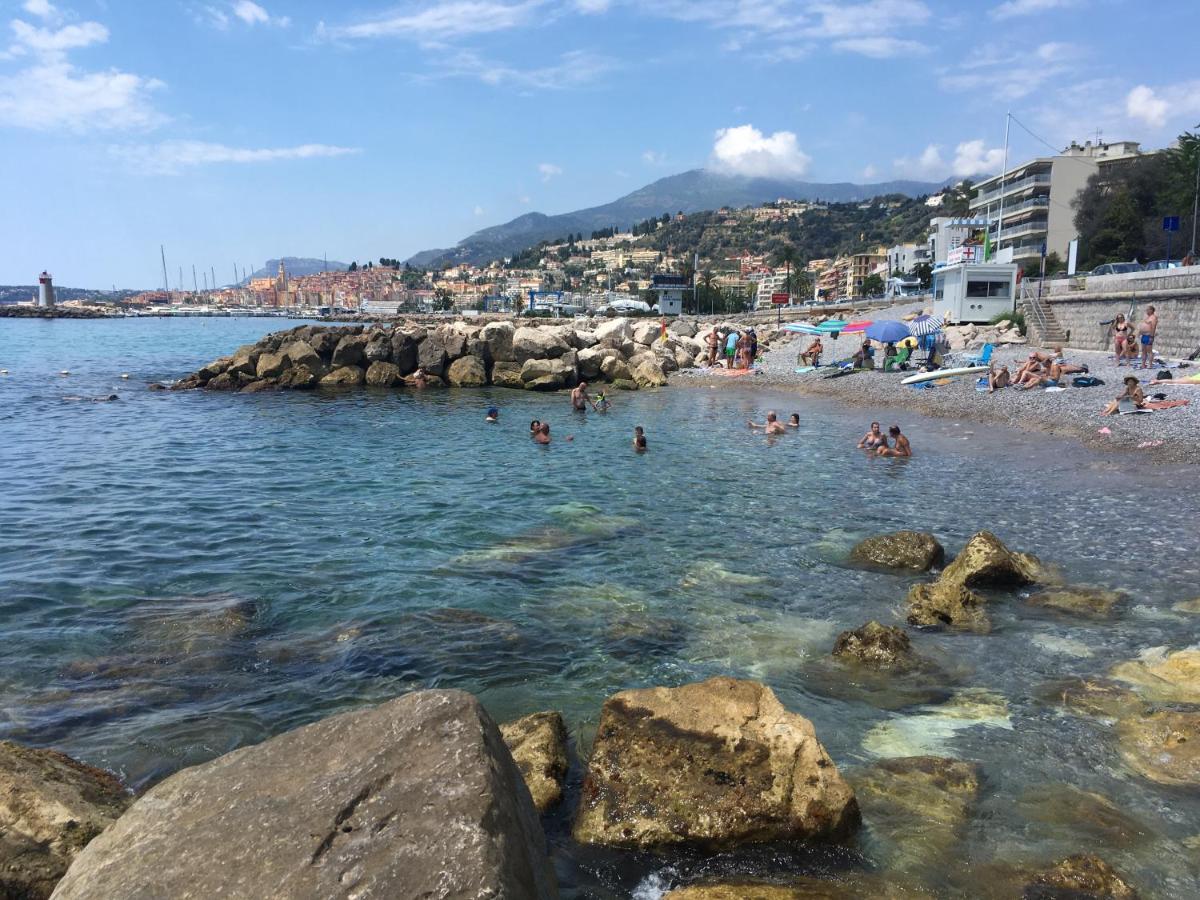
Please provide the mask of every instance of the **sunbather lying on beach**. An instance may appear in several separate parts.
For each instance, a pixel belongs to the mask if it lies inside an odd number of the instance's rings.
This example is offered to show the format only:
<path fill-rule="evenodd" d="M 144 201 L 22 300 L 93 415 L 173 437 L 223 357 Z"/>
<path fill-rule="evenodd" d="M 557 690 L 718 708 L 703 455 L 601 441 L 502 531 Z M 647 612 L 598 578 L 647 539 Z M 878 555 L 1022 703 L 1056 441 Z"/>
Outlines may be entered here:
<path fill-rule="evenodd" d="M 1125 390 L 1113 400 L 1103 411 L 1101 415 L 1108 416 L 1117 413 L 1123 402 L 1129 401 L 1138 409 L 1145 408 L 1146 399 L 1139 382 L 1135 376 L 1127 376 L 1124 380 Z"/>
<path fill-rule="evenodd" d="M 1058 381 L 1062 375 L 1066 375 L 1084 373 L 1088 373 L 1089 369 L 1086 365 L 1080 365 L 1070 364 L 1066 362 L 1062 345 L 1056 345 L 1053 349 L 1053 356 L 1050 362 L 1052 374 Z"/>
<path fill-rule="evenodd" d="M 893 447 L 880 446 L 876 451 L 879 456 L 892 457 L 912 457 L 912 448 L 906 436 L 902 435 L 899 426 L 894 425 L 890 427 L 888 432 L 894 443 Z"/>
<path fill-rule="evenodd" d="M 1011 377 L 1007 365 L 1002 365 L 997 369 L 993 363 L 989 371 L 988 378 L 988 393 L 993 393 L 997 389 L 1006 387 L 1011 384 Z"/>
<path fill-rule="evenodd" d="M 888 443 L 887 436 L 882 433 L 880 423 L 878 422 L 872 422 L 869 430 L 860 441 L 857 446 L 858 449 L 875 450 L 888 447 Z"/>
<path fill-rule="evenodd" d="M 783 424 L 778 421 L 776 413 L 772 410 L 767 413 L 765 424 L 760 424 L 748 421 L 748 426 L 752 429 L 763 429 L 766 434 L 771 435 L 784 433 L 786 429 Z"/>

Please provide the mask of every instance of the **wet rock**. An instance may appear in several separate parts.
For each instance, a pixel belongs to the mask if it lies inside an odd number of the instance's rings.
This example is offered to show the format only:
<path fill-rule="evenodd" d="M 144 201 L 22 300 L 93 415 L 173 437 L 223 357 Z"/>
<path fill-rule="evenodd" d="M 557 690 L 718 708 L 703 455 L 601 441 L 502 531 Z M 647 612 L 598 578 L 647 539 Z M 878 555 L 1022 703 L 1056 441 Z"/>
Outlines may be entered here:
<path fill-rule="evenodd" d="M 312 370 L 306 365 L 299 365 L 291 368 L 284 372 L 276 381 L 280 388 L 301 390 L 313 388 L 321 381 L 317 372 Z M 324 372 L 323 366 L 320 371 Z"/>
<path fill-rule="evenodd" d="M 1145 711 L 1146 705 L 1133 691 L 1106 679 L 1082 678 L 1069 678 L 1043 685 L 1037 692 L 1038 698 L 1047 703 L 1058 706 L 1078 715 L 1107 720 L 1114 720 L 1129 715 L 1138 715 Z"/>
<path fill-rule="evenodd" d="M 1039 559 L 1031 554 L 1011 551 L 993 533 L 982 531 L 972 536 L 957 557 L 945 568 L 940 579 L 948 583 L 966 586 L 981 586 L 1018 587 L 1036 583 L 1042 579 L 1046 571 Z"/>
<path fill-rule="evenodd" d="M 781 882 L 729 881 L 695 884 L 677 888 L 664 895 L 663 900 L 935 900 L 935 895 L 923 890 L 918 886 L 895 877 L 853 872 L 827 879 L 808 877 L 791 877 Z"/>
<path fill-rule="evenodd" d="M 1161 784 L 1200 786 L 1200 712 L 1159 711 L 1139 716 L 1131 716 L 1120 720 L 1116 726 L 1120 753 L 1127 765 L 1141 776 Z"/>
<path fill-rule="evenodd" d="M 1104 860 L 1092 854 L 1080 854 L 1066 858 L 1050 869 L 1035 876 L 1025 889 L 1023 896 L 1026 900 L 1102 900 L 1136 900 L 1138 893 L 1124 878 L 1121 874 Z"/>
<path fill-rule="evenodd" d="M 721 677 L 677 688 L 653 688 L 620 692 L 607 700 L 602 710 L 573 833 L 580 843 L 636 848 L 688 845 L 719 848 L 772 840 L 841 838 L 856 830 L 860 818 L 854 795 L 820 744 L 809 721 L 783 707 L 770 689 L 759 683 Z"/>
<path fill-rule="evenodd" d="M 630 391 L 636 391 L 640 388 L 638 384 L 635 380 L 617 378 L 612 381 L 613 388 L 617 390 Z"/>
<path fill-rule="evenodd" d="M 628 364 L 617 355 L 608 355 L 603 358 L 600 367 L 602 376 L 612 382 L 624 380 L 633 381 L 633 374 Z"/>
<path fill-rule="evenodd" d="M 378 706 L 335 716 L 179 772 L 151 789 L 78 857 L 54 894 L 57 899 L 134 897 L 320 897 L 324 898 L 475 897 L 551 898 L 557 896 L 546 860 L 543 834 L 528 793 L 494 723 L 474 698 L 460 691 L 419 691 Z"/>
<path fill-rule="evenodd" d="M 500 387 L 521 389 L 524 385 L 521 375 L 521 365 L 514 362 L 496 362 L 493 367 L 492 374 L 492 385 Z"/>
<path fill-rule="evenodd" d="M 349 365 L 336 368 L 319 380 L 321 385 L 348 385 L 353 386 L 362 385 L 365 381 L 365 373 L 361 367 L 354 365 Z"/>
<path fill-rule="evenodd" d="M 463 356 L 452 363 L 448 369 L 446 379 L 450 385 L 471 387 L 482 386 L 488 383 L 486 368 L 483 361 L 479 358 L 474 356 Z"/>
<path fill-rule="evenodd" d="M 1200 614 L 1200 598 L 1176 603 L 1171 607 L 1174 611 L 1192 614 Z"/>
<path fill-rule="evenodd" d="M 645 660 L 654 656 L 659 656 L 683 646 L 686 636 L 685 629 L 676 620 L 642 614 L 622 615 L 610 620 L 604 631 L 602 645 L 606 653 L 618 659 Z"/>
<path fill-rule="evenodd" d="M 905 871 L 920 867 L 938 868 L 954 856 L 980 792 L 981 770 L 976 763 L 934 756 L 918 756 L 887 759 L 848 776 L 860 803 L 871 855 L 889 871 Z"/>
<path fill-rule="evenodd" d="M 276 390 L 279 386 L 275 383 L 268 380 L 260 380 L 252 382 L 241 388 L 240 392 L 245 393 L 255 393 L 265 391 Z"/>
<path fill-rule="evenodd" d="M 435 334 L 430 334 L 418 345 L 418 367 L 428 375 L 443 376 L 448 360 L 448 355 L 440 337 Z"/>
<path fill-rule="evenodd" d="M 677 888 L 664 895 L 663 900 L 804 900 L 808 898 L 823 896 L 787 886 L 764 883 L 744 882 L 730 882 L 717 884 L 697 885 Z M 832 893 L 831 897 L 840 896 Z"/>
<path fill-rule="evenodd" d="M 1071 785 L 1058 783 L 1032 786 L 1022 791 L 1016 802 L 1016 810 L 1029 822 L 1045 827 L 1046 839 L 1062 839 L 1065 834 L 1076 837 L 1083 846 L 1100 845 L 1119 848 L 1127 847 L 1151 839 L 1151 833 L 1147 826 L 1101 795 Z"/>
<path fill-rule="evenodd" d="M 832 652 L 833 656 L 842 660 L 877 668 L 909 669 L 915 666 L 916 662 L 909 637 L 902 629 L 892 626 L 885 626 L 875 621 L 871 621 L 858 629 L 843 632 L 838 636 Z"/>
<path fill-rule="evenodd" d="M 932 583 L 915 584 L 910 588 L 907 599 L 909 610 L 907 621 L 911 624 L 923 627 L 944 628 L 980 633 L 989 633 L 991 625 L 981 597 L 963 585 L 947 582 L 944 578 Z"/>
<path fill-rule="evenodd" d="M 390 362 L 392 354 L 391 342 L 387 335 L 381 333 L 372 336 L 363 350 L 363 357 L 368 366 L 376 362 Z"/>
<path fill-rule="evenodd" d="M 899 531 L 893 533 L 870 537 L 858 543 L 851 551 L 851 560 L 858 563 L 886 568 L 926 571 L 944 562 L 944 548 L 931 533 L 908 531 Z"/>
<path fill-rule="evenodd" d="M 1114 679 L 1133 685 L 1140 694 L 1150 700 L 1173 703 L 1200 703 L 1200 649 L 1190 648 L 1170 653 L 1160 647 L 1144 651 L 1139 659 L 1119 664 L 1109 672 Z"/>
<path fill-rule="evenodd" d="M 232 371 L 236 374 L 253 375 L 257 373 L 257 361 L 261 354 L 260 350 L 253 345 L 245 345 L 234 352 L 227 371 Z"/>
<path fill-rule="evenodd" d="M 347 367 L 359 367 L 364 365 L 365 361 L 364 351 L 369 339 L 366 336 L 359 334 L 346 334 L 338 343 L 331 357 L 331 368 L 336 369 Z"/>
<path fill-rule="evenodd" d="M 124 812 L 132 800 L 118 780 L 109 773 L 78 762 L 59 752 L 25 747 L 9 741 L 0 741 L 0 896 L 22 900 L 47 897 L 81 850 Z"/>
<path fill-rule="evenodd" d="M 863 749 L 876 756 L 890 758 L 916 756 L 941 756 L 949 753 L 958 733 L 972 728 L 1012 729 L 1012 720 L 1005 697 L 991 691 L 977 688 L 958 689 L 947 702 L 922 708 L 919 712 L 886 720 L 872 727 L 863 738 Z"/>
<path fill-rule="evenodd" d="M 253 380 L 252 376 L 240 375 L 227 371 L 212 379 L 205 384 L 206 389 L 222 391 L 233 391 L 240 390 L 241 387 Z"/>
<path fill-rule="evenodd" d="M 382 361 L 375 361 L 370 364 L 365 373 L 365 381 L 367 385 L 381 387 L 392 387 L 399 383 L 401 379 L 400 368 L 393 363 Z"/>
<path fill-rule="evenodd" d="M 560 712 L 547 711 L 532 714 L 500 726 L 501 733 L 528 788 L 536 809 L 543 814 L 562 799 L 562 787 L 568 768 L 566 728 Z"/>
<path fill-rule="evenodd" d="M 1066 613 L 1093 618 L 1109 618 L 1117 604 L 1122 602 L 1127 598 L 1121 592 L 1086 586 L 1070 586 L 1041 591 L 1031 594 L 1027 600 L 1032 604 L 1045 607 Z"/>

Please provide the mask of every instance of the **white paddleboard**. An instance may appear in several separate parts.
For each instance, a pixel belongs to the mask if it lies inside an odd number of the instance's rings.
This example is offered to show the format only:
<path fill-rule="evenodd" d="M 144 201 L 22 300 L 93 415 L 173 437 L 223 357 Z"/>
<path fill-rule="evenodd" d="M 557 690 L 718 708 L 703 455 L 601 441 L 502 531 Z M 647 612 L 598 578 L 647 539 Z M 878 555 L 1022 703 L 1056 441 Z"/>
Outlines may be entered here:
<path fill-rule="evenodd" d="M 937 370 L 935 371 L 918 373 L 905 377 L 900 383 L 904 385 L 916 384 L 943 378 L 950 378 L 989 372 L 989 366 L 972 366 Z"/>

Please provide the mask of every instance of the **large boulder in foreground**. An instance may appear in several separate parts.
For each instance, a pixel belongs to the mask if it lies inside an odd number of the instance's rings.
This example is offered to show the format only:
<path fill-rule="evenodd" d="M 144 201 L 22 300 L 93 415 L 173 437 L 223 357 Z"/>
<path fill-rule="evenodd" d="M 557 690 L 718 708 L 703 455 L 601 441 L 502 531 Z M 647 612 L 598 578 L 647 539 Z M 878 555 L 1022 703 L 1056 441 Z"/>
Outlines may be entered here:
<path fill-rule="evenodd" d="M 677 688 L 653 688 L 625 691 L 608 698 L 602 710 L 573 833 L 577 842 L 634 848 L 692 845 L 711 849 L 778 840 L 839 839 L 855 831 L 860 821 L 854 793 L 839 774 L 807 719 L 784 708 L 769 687 L 755 682 L 719 677 Z"/>
<path fill-rule="evenodd" d="M 568 768 L 566 728 L 560 712 L 547 711 L 532 714 L 500 726 L 502 735 L 523 777 L 538 811 L 545 812 L 558 803 L 562 797 L 562 787 Z"/>
<path fill-rule="evenodd" d="M 383 387 L 391 387 L 400 382 L 402 376 L 399 367 L 390 362 L 382 361 L 375 361 L 370 364 L 365 373 L 365 383 L 370 386 Z"/>
<path fill-rule="evenodd" d="M 547 328 L 521 327 L 515 330 L 512 342 L 512 354 L 514 361 L 523 363 L 529 359 L 545 360 L 559 357 L 572 348 L 558 333 Z"/>
<path fill-rule="evenodd" d="M 84 765 L 56 751 L 29 748 L 3 740 L 0 744 L 0 898 L 46 898 L 81 850 L 125 811 L 133 799 L 110 773 Z"/>
<path fill-rule="evenodd" d="M 416 692 L 379 706 L 335 716 L 178 773 L 151 789 L 79 856 L 53 895 L 58 900 L 81 898 L 202 898 L 319 897 L 323 898 L 476 897 L 548 898 L 557 896 L 545 856 L 544 838 L 528 793 L 495 725 L 473 696 L 457 691 Z"/>
<path fill-rule="evenodd" d="M 1195 786 L 1200 785 L 1200 712 L 1188 711 L 1161 711 L 1142 715 L 1135 715 L 1119 720 L 1117 730 L 1120 754 L 1127 765 L 1141 776 L 1161 784 Z"/>
<path fill-rule="evenodd" d="M 486 368 L 483 360 L 475 356 L 462 356 L 449 365 L 446 375 L 446 380 L 451 386 L 470 387 L 485 386 L 488 382 Z"/>
<path fill-rule="evenodd" d="M 959 554 L 943 572 L 940 578 L 948 583 L 969 586 L 1019 587 L 1043 581 L 1046 576 L 1046 569 L 1035 555 L 1010 550 L 992 532 L 982 531 L 972 536 Z"/>
<path fill-rule="evenodd" d="M 897 532 L 870 537 L 858 543 L 851 551 L 850 557 L 854 562 L 883 568 L 927 571 L 944 560 L 944 548 L 931 533 L 902 530 Z"/>
<path fill-rule="evenodd" d="M 1136 900 L 1138 893 L 1117 870 L 1101 858 L 1091 854 L 1080 854 L 1066 858 L 1048 870 L 1034 876 L 1023 892 L 1023 897 L 1029 900 L 1113 900 Z"/>

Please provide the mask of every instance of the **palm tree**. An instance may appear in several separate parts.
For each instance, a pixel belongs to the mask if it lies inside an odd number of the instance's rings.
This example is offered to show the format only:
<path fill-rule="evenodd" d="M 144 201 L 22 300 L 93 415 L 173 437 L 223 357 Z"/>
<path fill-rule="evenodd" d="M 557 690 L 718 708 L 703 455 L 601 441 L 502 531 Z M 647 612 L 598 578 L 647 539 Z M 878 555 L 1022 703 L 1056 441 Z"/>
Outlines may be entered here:
<path fill-rule="evenodd" d="M 785 289 L 789 295 L 789 304 L 790 306 L 792 289 L 791 272 L 792 264 L 796 261 L 797 257 L 795 248 L 789 244 L 784 246 L 780 254 L 780 258 L 786 264 Z"/>
<path fill-rule="evenodd" d="M 704 290 L 704 294 L 709 300 L 711 312 L 713 306 L 712 293 L 715 276 L 711 268 L 706 268 L 701 275 L 701 280 Z M 698 315 L 702 309 L 698 301 L 696 312 Z"/>

